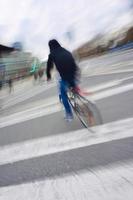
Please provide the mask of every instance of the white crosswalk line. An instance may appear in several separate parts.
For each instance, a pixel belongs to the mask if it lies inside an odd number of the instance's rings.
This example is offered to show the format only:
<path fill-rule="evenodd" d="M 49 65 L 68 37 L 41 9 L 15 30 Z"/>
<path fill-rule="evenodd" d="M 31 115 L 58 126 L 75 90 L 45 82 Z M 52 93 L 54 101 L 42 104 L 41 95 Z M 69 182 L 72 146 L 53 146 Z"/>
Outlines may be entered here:
<path fill-rule="evenodd" d="M 72 200 L 88 200 L 88 196 L 92 200 L 123 200 L 127 199 L 128 200 L 132 200 L 133 194 L 133 175 L 132 171 L 133 167 L 133 160 L 131 160 L 126 163 L 118 163 L 111 166 L 106 166 L 90 170 L 86 170 L 86 169 L 78 171 L 74 171 L 64 176 L 56 177 L 52 177 L 49 179 L 41 180 L 37 180 L 31 183 L 27 183 L 19 185 L 11 186 L 0 188 L 0 200 L 6 200 L 13 199 L 18 200 L 16 199 L 22 200 L 26 199 L 27 200 L 41 200 L 45 199 L 50 200 L 60 200 L 58 199 L 65 200 L 67 199 Z"/>
<path fill-rule="evenodd" d="M 11 145 L 8 145 L 0 148 L 0 164 L 3 164 L 17 161 L 31 158 L 55 153 L 72 149 L 76 149 L 76 148 L 88 146 L 114 140 L 116 140 L 133 136 L 133 118 L 129 118 L 129 119 L 118 121 L 95 127 L 92 129 L 96 132 L 93 135 L 90 131 L 90 133 L 85 129 L 77 131 L 66 133 L 62 133 L 58 135 L 51 136 L 38 139 L 33 139 L 29 141 L 19 143 Z"/>
<path fill-rule="evenodd" d="M 79 199 L 88 199 L 88 197 L 95 200 L 101 200 L 105 199 L 112 200 L 116 199 L 125 200 L 125 199 L 132 200 L 133 192 L 132 186 L 133 184 L 133 175 L 132 171 L 133 167 L 133 160 L 130 159 L 125 162 L 116 162 L 109 165 L 98 166 L 94 168 L 93 167 L 80 169 L 76 170 L 74 167 L 69 173 L 64 174 L 60 174 L 60 176 L 44 177 L 40 180 L 37 179 L 31 182 L 23 183 L 23 178 L 21 184 L 15 185 L 8 185 L 8 187 L 5 186 L 0 188 L 0 200 L 18 199 L 21 200 L 25 199 L 28 200 L 36 200 L 41 199 L 56 200 L 61 199 L 63 200 L 68 199 L 72 200 Z M 77 131 L 48 137 L 19 143 L 5 146 L 0 148 L 0 165 L 12 163 L 28 159 L 46 155 L 53 155 L 51 154 L 73 149 L 77 149 L 80 147 L 84 147 L 96 144 L 104 143 L 109 141 L 121 139 L 131 137 L 133 136 L 133 118 L 128 119 L 115 122 L 111 123 L 101 126 L 95 128 L 96 132 L 92 137 L 86 130 Z M 20 172 L 20 178 L 21 176 L 21 170 Z M 8 171 L 8 177 L 10 174 Z"/>
<path fill-rule="evenodd" d="M 128 153 L 126 151 L 128 160 L 119 160 L 119 146 L 115 162 L 111 162 L 108 164 L 101 164 L 93 167 L 93 164 L 98 157 L 86 161 L 91 165 L 85 165 L 81 168 L 76 169 L 72 166 L 72 170 L 69 170 L 69 162 L 65 163 L 67 170 L 62 172 L 58 175 L 54 175 L 50 177 L 46 176 L 38 177 L 38 171 L 41 170 L 43 171 L 36 160 L 41 156 L 49 155 L 51 159 L 54 153 L 68 152 L 75 149 L 75 153 L 80 148 L 94 145 L 133 137 L 133 118 L 125 119 L 91 128 L 96 132 L 93 134 L 85 129 L 44 137 L 29 140 L 17 143 L 10 144 L 0 147 L 0 167 L 1 178 L 3 173 L 3 180 L 0 180 L 0 184 L 2 185 L 2 181 L 8 184 L 8 186 L 0 187 L 0 200 L 18 199 L 34 200 L 42 199 L 53 200 L 59 200 L 57 199 L 66 200 L 66 199 L 73 200 L 77 199 L 87 200 L 88 198 L 94 200 L 126 200 L 124 199 L 132 200 L 133 194 L 133 161 L 132 157 L 128 157 Z M 20 112 L 12 114 L 12 115 L 0 118 L 0 128 L 23 122 L 28 120 L 58 112 L 62 109 L 57 96 L 53 96 L 53 97 L 43 100 L 35 106 Z M 133 77 L 128 77 L 120 80 L 110 81 L 102 84 L 87 88 L 87 89 L 95 94 L 87 98 L 96 101 L 129 91 L 133 91 L 133 84 L 120 85 L 124 81 L 132 79 Z M 38 93 L 34 92 L 30 92 L 33 94 L 20 95 L 11 100 L 7 103 L 7 107 L 15 104 Z M 32 167 L 29 169 L 28 167 L 31 158 L 36 158 L 35 161 L 38 167 L 37 170 L 32 172 L 33 179 L 25 179 L 26 175 L 30 174 L 28 170 L 32 171 Z M 54 170 L 58 170 L 58 162 Z M 24 162 L 24 170 L 20 166 Z M 10 172 L 15 167 L 14 174 Z M 73 156 L 73 162 L 77 163 Z M 14 182 L 19 179 L 18 183 Z M 28 165 L 24 161 L 28 161 Z M 49 176 L 49 169 L 47 169 L 48 173 Z M 19 172 L 19 177 L 16 177 Z M 111 154 L 110 150 L 108 154 Z M 92 156 L 94 155 L 92 151 Z M 60 161 L 59 165 L 61 165 Z"/>
<path fill-rule="evenodd" d="M 133 90 L 133 84 L 129 84 L 127 85 L 121 86 L 114 89 L 107 90 L 102 92 L 98 94 L 94 94 L 92 97 L 92 99 L 97 100 L 98 100 L 109 97 L 115 95 L 119 95 L 117 94 L 123 93 L 128 91 Z"/>
<path fill-rule="evenodd" d="M 89 87 L 91 88 L 87 89 L 93 92 L 97 92 L 101 90 L 107 89 L 112 87 L 115 86 L 122 84 L 123 82 L 128 80 L 133 79 L 133 76 L 129 76 L 131 77 L 121 78 L 123 79 L 118 79 L 113 81 L 109 81 L 101 84 L 99 84 L 95 86 Z"/>
<path fill-rule="evenodd" d="M 10 107 L 11 106 L 21 102 L 32 97 L 45 91 L 55 86 L 55 83 L 51 83 L 51 84 L 48 85 L 48 84 L 45 85 L 41 87 L 41 86 L 36 88 L 32 88 L 32 90 L 26 91 L 27 92 L 23 94 L 23 93 L 22 91 L 19 95 L 13 96 L 15 97 L 10 98 L 4 102 L 3 109 L 6 108 Z"/>
<path fill-rule="evenodd" d="M 57 112 L 61 111 L 62 108 L 60 104 L 57 96 L 50 98 L 43 101 L 42 102 L 41 104 L 39 101 L 39 105 L 32 107 L 34 108 L 27 109 L 23 111 L 17 112 L 19 113 L 12 114 L 8 116 L 2 117 L 0 119 L 0 128 L 12 125 L 18 123 L 22 122 L 39 117 L 44 116 Z M 129 91 L 133 90 L 133 84 L 126 84 L 128 85 L 123 85 L 118 87 L 112 88 L 102 91 L 100 91 L 97 93 L 87 97 L 89 100 L 96 101 L 102 99 L 107 98 L 111 96 L 116 95 Z M 93 89 L 98 91 L 98 87 L 94 88 L 93 86 Z M 118 84 L 117 80 L 115 83 L 114 81 L 114 85 L 116 85 Z M 94 91 L 89 88 L 88 91 Z M 99 89 L 103 88 L 100 86 L 99 85 Z M 107 86 L 105 85 L 102 86 L 105 87 Z"/>
<path fill-rule="evenodd" d="M 15 124 L 29 120 L 34 119 L 38 117 L 49 115 L 57 112 L 61 111 L 61 105 L 57 104 L 55 105 L 51 105 L 53 106 L 46 107 L 43 105 L 40 106 L 35 108 L 24 111 L 19 112 L 14 114 L 12 114 L 8 116 L 0 118 L 0 128 L 1 128 Z"/>
<path fill-rule="evenodd" d="M 43 92 L 44 91 L 45 91 L 51 88 L 52 87 L 56 86 L 56 84 L 54 81 L 53 83 L 42 85 L 44 86 L 38 86 L 29 90 L 29 91 L 24 92 L 24 93 L 22 92 L 14 96 L 15 95 L 11 95 L 11 97 L 3 102 L 3 107 L 2 105 L 3 110 L 5 108 L 11 107 L 11 106 L 21 102 L 34 96 Z M 115 85 L 119 85 L 120 84 L 125 80 L 129 80 L 133 78 L 131 75 L 130 77 L 119 79 L 121 80 L 108 81 L 110 82 L 103 83 L 97 86 L 95 86 L 91 88 L 90 89 L 94 92 L 95 92 L 101 89 L 101 90 L 104 89 L 115 86 Z"/>
<path fill-rule="evenodd" d="M 42 86 L 39 87 L 39 86 L 36 88 L 31 88 L 33 89 L 26 92 L 27 93 L 22 93 L 22 92 L 19 94 L 14 96 L 14 94 L 12 97 L 5 101 L 2 107 L 4 108 L 2 109 L 7 108 L 11 106 L 21 102 L 32 97 L 45 91 L 57 85 L 56 84 L 54 81 L 54 83 L 46 84 Z M 110 81 L 105 83 L 99 84 L 95 86 L 88 88 L 94 92 L 96 92 L 103 89 L 109 88 L 115 86 L 116 86 L 122 83 L 123 81 L 132 79 L 133 77 L 133 76 L 129 76 L 131 77 L 123 78 L 122 78 L 118 80 Z"/>

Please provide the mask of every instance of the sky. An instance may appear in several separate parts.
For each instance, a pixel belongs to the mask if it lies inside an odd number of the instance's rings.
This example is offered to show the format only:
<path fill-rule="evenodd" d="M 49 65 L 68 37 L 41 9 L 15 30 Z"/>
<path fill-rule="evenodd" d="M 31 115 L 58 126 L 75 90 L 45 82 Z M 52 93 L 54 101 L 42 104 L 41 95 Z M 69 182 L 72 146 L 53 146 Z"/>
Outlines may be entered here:
<path fill-rule="evenodd" d="M 18 41 L 22 42 L 25 51 L 30 51 L 41 59 L 46 59 L 49 53 L 48 46 L 48 41 L 53 38 L 58 39 L 65 48 L 72 50 L 80 45 L 85 42 L 91 39 L 99 33 L 104 33 L 116 30 L 126 25 L 131 22 L 132 18 L 130 7 L 132 0 L 0 0 L 0 36 L 1 40 L 0 43 L 2 44 L 11 46 L 14 42 Z"/>

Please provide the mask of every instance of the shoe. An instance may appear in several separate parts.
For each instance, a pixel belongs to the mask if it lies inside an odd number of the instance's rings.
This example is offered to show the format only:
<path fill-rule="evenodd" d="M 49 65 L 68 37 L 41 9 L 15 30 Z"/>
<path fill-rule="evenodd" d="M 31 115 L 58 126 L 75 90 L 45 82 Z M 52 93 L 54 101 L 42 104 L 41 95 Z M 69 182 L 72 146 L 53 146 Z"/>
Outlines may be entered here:
<path fill-rule="evenodd" d="M 64 118 L 67 122 L 71 122 L 73 119 L 73 115 L 71 114 L 65 114 Z"/>

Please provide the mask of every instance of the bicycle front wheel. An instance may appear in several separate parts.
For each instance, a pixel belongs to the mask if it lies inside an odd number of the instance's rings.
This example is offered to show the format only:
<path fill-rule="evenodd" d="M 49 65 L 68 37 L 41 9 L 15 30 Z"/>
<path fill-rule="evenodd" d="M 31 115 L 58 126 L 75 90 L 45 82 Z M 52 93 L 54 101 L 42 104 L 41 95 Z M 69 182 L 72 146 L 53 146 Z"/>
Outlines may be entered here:
<path fill-rule="evenodd" d="M 95 103 L 94 103 L 79 95 L 76 95 L 74 109 L 78 117 L 82 123 L 86 128 L 93 126 L 99 125 L 103 123 L 101 115 L 99 110 Z"/>

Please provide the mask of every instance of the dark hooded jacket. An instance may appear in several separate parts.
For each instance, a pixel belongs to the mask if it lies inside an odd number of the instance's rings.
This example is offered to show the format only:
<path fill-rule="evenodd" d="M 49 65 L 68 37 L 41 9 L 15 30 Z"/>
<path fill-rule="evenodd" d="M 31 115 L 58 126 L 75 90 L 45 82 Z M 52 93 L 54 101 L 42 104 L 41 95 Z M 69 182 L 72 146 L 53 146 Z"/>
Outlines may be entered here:
<path fill-rule="evenodd" d="M 65 49 L 61 47 L 61 45 L 55 40 L 51 40 L 49 43 L 50 52 L 47 64 L 46 74 L 48 79 L 51 79 L 51 73 L 50 73 L 54 63 L 62 79 L 66 81 L 72 86 L 74 86 L 74 81 L 76 77 L 76 75 L 78 68 L 71 53 Z"/>

